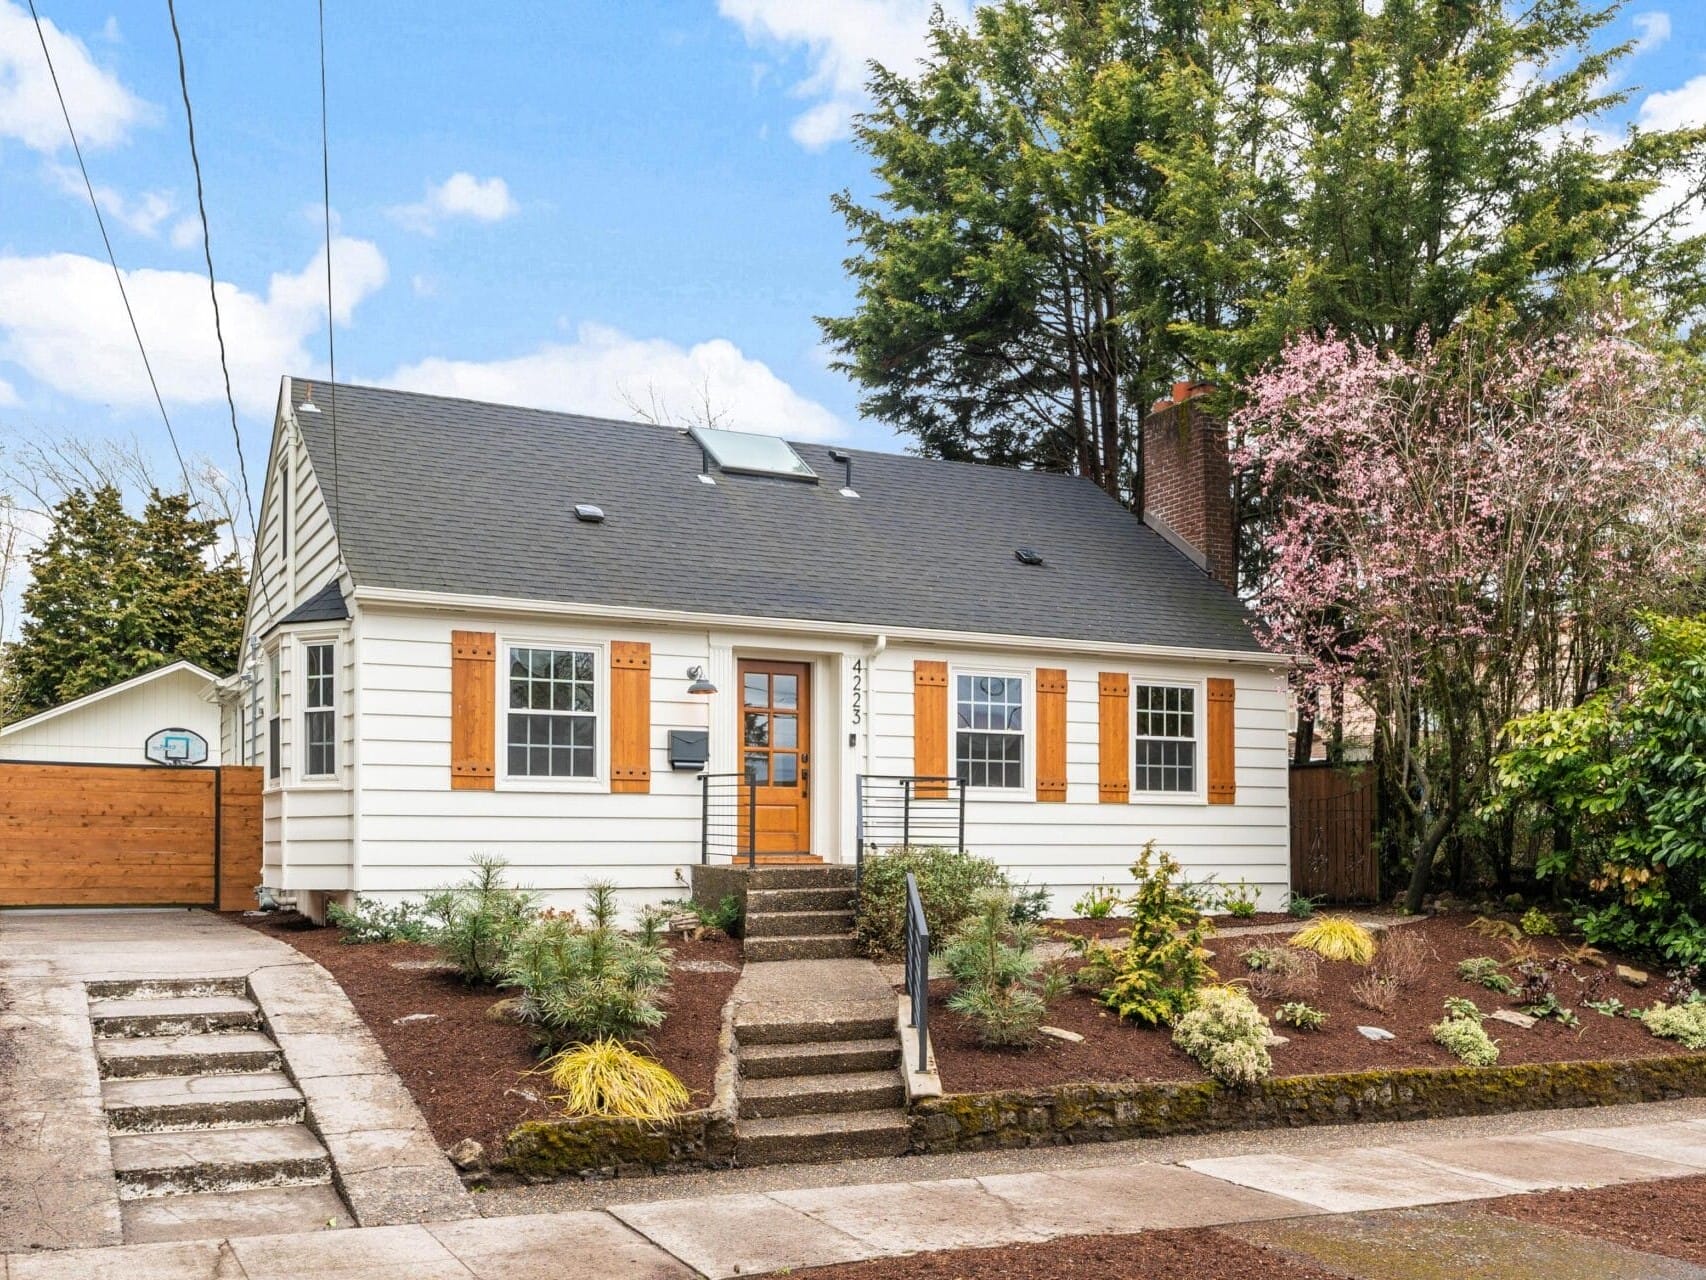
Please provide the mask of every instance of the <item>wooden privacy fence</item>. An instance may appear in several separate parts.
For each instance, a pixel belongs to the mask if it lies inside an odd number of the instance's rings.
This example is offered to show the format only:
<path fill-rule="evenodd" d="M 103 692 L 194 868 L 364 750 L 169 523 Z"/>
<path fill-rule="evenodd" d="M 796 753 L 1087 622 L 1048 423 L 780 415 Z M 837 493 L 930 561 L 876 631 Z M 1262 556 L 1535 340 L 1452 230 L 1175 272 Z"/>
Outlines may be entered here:
<path fill-rule="evenodd" d="M 1376 797 L 1374 771 L 1370 766 L 1354 770 L 1314 764 L 1290 768 L 1291 883 L 1295 893 L 1336 902 L 1371 902 L 1380 900 L 1379 866 L 1374 840 Z"/>
<path fill-rule="evenodd" d="M 0 906 L 200 906 L 232 911 L 251 907 L 261 865 L 261 769 L 235 766 L 199 768 L 0 762 Z"/>

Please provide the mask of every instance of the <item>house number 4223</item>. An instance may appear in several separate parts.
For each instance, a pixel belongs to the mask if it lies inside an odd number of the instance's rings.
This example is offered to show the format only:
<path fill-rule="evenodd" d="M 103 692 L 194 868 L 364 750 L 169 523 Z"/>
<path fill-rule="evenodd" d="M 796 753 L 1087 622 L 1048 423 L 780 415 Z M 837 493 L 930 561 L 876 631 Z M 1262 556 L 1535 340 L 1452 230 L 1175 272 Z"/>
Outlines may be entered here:
<path fill-rule="evenodd" d="M 862 723 L 863 673 L 863 659 L 855 659 L 852 665 L 851 690 L 851 723 L 858 726 Z"/>

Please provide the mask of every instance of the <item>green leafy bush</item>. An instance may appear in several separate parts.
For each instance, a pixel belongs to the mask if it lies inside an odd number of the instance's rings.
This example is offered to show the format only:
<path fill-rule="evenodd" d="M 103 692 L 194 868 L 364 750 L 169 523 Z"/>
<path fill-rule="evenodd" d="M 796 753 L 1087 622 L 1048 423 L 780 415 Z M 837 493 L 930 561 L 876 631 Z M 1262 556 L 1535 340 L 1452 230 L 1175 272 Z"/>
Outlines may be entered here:
<path fill-rule="evenodd" d="M 1482 956 L 1462 960 L 1457 967 L 1457 974 L 1461 980 L 1474 983 L 1494 992 L 1508 995 L 1515 991 L 1515 983 L 1503 972 L 1499 961 L 1491 957 Z"/>
<path fill-rule="evenodd" d="M 1177 1019 L 1172 1042 L 1218 1080 L 1230 1085 L 1244 1085 L 1263 1079 L 1271 1073 L 1272 1065 L 1266 1042 L 1271 1029 L 1252 1000 L 1242 992 L 1230 987 L 1208 987 L 1199 992 L 1193 1007 Z"/>
<path fill-rule="evenodd" d="M 1552 841 L 1537 863 L 1537 874 L 1565 884 L 1587 900 L 1576 921 L 1590 943 L 1688 964 L 1706 961 L 1706 805 L 1701 804 L 1706 773 L 1699 748 L 1706 717 L 1706 620 L 1643 615 L 1647 641 L 1608 688 L 1576 707 L 1539 713 L 1513 721 L 1505 730 L 1512 745 L 1497 761 L 1498 791 L 1488 810 L 1496 814 L 1515 808 L 1566 831 L 1569 839 Z"/>
<path fill-rule="evenodd" d="M 1640 1015 L 1642 1023 L 1654 1036 L 1676 1040 L 1690 1050 L 1706 1050 L 1706 1001 L 1669 1006 L 1659 1002 Z"/>
<path fill-rule="evenodd" d="M 1103 985 L 1100 1000 L 1124 1018 L 1150 1025 L 1174 1022 L 1193 1005 L 1198 989 L 1217 977 L 1209 962 L 1213 955 L 1204 944 L 1214 926 L 1201 912 L 1195 895 L 1175 882 L 1181 867 L 1168 853 L 1156 854 L 1153 841 L 1146 844 L 1130 871 L 1138 886 L 1123 902 L 1132 921 L 1124 947 L 1116 948 L 1099 941 L 1081 945 L 1092 980 Z"/>
<path fill-rule="evenodd" d="M 1079 918 L 1098 920 L 1111 917 L 1119 901 L 1119 892 L 1110 886 L 1097 885 L 1091 888 L 1075 902 L 1073 910 Z"/>
<path fill-rule="evenodd" d="M 989 1047 L 1026 1047 L 1034 1041 L 1049 1000 L 1059 994 L 1065 984 L 1052 969 L 1039 975 L 1040 963 L 1034 955 L 1037 924 L 1013 919 L 1014 894 L 998 887 L 980 890 L 974 898 L 973 913 L 961 921 L 942 952 L 948 973 L 961 985 L 948 1001 L 949 1007 L 976 1023 L 979 1041 Z"/>
<path fill-rule="evenodd" d="M 1536 907 L 1530 907 L 1520 919 L 1519 926 L 1523 934 L 1529 937 L 1554 936 L 1558 934 L 1557 924 L 1549 914 Z"/>
<path fill-rule="evenodd" d="M 430 925 L 419 902 L 407 899 L 390 905 L 359 895 L 355 897 L 353 909 L 347 909 L 337 903 L 328 904 L 327 921 L 340 929 L 339 942 L 347 944 L 362 944 L 427 941 L 430 934 Z"/>
<path fill-rule="evenodd" d="M 1445 1015 L 1451 1019 L 1471 1020 L 1477 1023 L 1484 1021 L 1485 1015 L 1473 1001 L 1464 997 L 1448 997 L 1444 1002 Z"/>
<path fill-rule="evenodd" d="M 692 915 L 702 929 L 719 931 L 732 937 L 739 936 L 743 922 L 743 913 L 741 901 L 737 896 L 730 894 L 722 897 L 714 907 L 709 907 L 692 899 L 664 904 L 668 906 L 677 906 L 683 911 Z"/>
<path fill-rule="evenodd" d="M 1279 1006 L 1274 1012 L 1274 1021 L 1305 1031 L 1319 1030 L 1328 1020 L 1328 1014 L 1302 1002 L 1289 1002 Z"/>
<path fill-rule="evenodd" d="M 1293 891 L 1288 897 L 1286 908 L 1287 913 L 1295 919 L 1307 919 L 1313 916 L 1318 904 L 1317 898 L 1301 894 Z"/>
<path fill-rule="evenodd" d="M 497 979 L 508 947 L 537 912 L 538 895 L 506 883 L 507 865 L 502 859 L 480 856 L 473 858 L 473 875 L 467 882 L 430 894 L 423 910 L 435 922 L 431 937 L 444 960 L 454 966 L 468 984 L 489 984 Z"/>
<path fill-rule="evenodd" d="M 647 938 L 625 935 L 616 928 L 616 891 L 609 883 L 595 883 L 588 888 L 587 926 L 568 916 L 549 916 L 536 919 L 519 932 L 509 947 L 503 965 L 504 982 L 521 988 L 519 1012 L 523 1020 L 536 1026 L 550 1046 L 608 1038 L 622 1040 L 662 1024 L 665 1015 L 657 1002 L 668 985 L 668 951 Z"/>
<path fill-rule="evenodd" d="M 1016 924 L 1038 924 L 1047 917 L 1051 899 L 1047 886 L 1033 886 L 1026 884 L 1013 891 L 1010 918 Z"/>
<path fill-rule="evenodd" d="M 925 918 L 933 941 L 944 940 L 959 922 L 974 912 L 976 894 L 983 889 L 1009 886 L 1005 874 L 992 862 L 966 852 L 939 847 L 898 848 L 864 863 L 858 898 L 856 930 L 866 949 L 875 957 L 898 955 L 904 950 L 906 911 L 906 873 L 915 874 Z"/>
<path fill-rule="evenodd" d="M 1222 890 L 1219 900 L 1219 905 L 1227 914 L 1239 919 L 1253 918 L 1258 912 L 1260 888 L 1241 878 L 1236 884 L 1227 886 Z"/>
<path fill-rule="evenodd" d="M 1431 1028 L 1432 1038 L 1464 1063 L 1471 1066 L 1490 1066 L 1499 1059 L 1499 1049 L 1481 1024 L 1479 1010 L 1475 1009 L 1475 1016 L 1461 1016 L 1452 1012 L 1453 1003 L 1469 1003 L 1469 1008 L 1474 1008 L 1471 1002 L 1447 1001 L 1446 1018 Z"/>

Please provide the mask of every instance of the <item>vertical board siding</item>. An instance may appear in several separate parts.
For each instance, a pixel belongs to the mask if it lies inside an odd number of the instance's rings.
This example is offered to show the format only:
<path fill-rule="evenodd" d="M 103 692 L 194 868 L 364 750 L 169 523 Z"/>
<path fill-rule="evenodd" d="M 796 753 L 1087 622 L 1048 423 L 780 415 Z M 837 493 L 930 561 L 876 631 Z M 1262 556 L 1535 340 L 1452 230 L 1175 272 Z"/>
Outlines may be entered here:
<path fill-rule="evenodd" d="M 1131 798 L 1130 770 L 1132 757 L 1129 679 L 1128 674 L 1101 672 L 1098 676 L 1099 735 L 1099 800 L 1106 804 L 1127 804 Z"/>
<path fill-rule="evenodd" d="M 490 790 L 494 788 L 496 727 L 496 637 L 493 633 L 456 630 L 451 633 L 451 788 L 459 790 Z"/>
<path fill-rule="evenodd" d="M 611 790 L 618 794 L 645 794 L 650 792 L 651 666 L 651 645 L 642 641 L 616 641 L 611 645 L 609 706 L 611 719 Z"/>
<path fill-rule="evenodd" d="M 1224 678 L 1210 678 L 1207 682 L 1207 799 L 1210 804 L 1236 804 L 1235 728 L 1235 682 Z"/>
<path fill-rule="evenodd" d="M 1038 668 L 1036 672 L 1036 800 L 1046 803 L 1065 803 L 1067 795 L 1067 671 L 1060 668 Z"/>
<path fill-rule="evenodd" d="M 948 665 L 945 661 L 920 659 L 913 663 L 913 704 L 912 723 L 913 743 L 911 773 L 921 777 L 946 777 L 950 774 L 947 737 L 948 721 Z M 916 793 L 923 798 L 937 798 L 945 794 L 946 788 L 939 785 L 921 785 Z"/>

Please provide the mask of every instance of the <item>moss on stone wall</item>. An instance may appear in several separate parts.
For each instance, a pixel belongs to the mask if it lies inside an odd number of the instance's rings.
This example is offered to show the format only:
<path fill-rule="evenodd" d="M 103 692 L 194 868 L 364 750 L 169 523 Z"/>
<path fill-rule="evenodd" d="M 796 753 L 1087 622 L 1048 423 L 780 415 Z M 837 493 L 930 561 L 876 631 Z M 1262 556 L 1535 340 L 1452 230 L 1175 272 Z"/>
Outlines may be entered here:
<path fill-rule="evenodd" d="M 733 1125 L 725 1113 L 708 1109 L 679 1114 L 666 1121 L 650 1123 L 599 1117 L 526 1121 L 508 1135 L 498 1169 L 538 1181 L 570 1177 L 607 1177 L 725 1167 L 732 1164 L 734 1149 Z"/>
<path fill-rule="evenodd" d="M 1619 1062 L 1593 1062 L 1478 1068 L 1421 1068 L 1271 1079 L 1245 1089 L 1231 1089 L 1212 1081 L 1146 1084 L 1074 1084 L 1053 1088 L 924 1098 L 912 1104 L 913 1151 L 921 1152 L 963 1151 L 1164 1136 L 1244 1128 L 1296 1127 L 1317 1124 L 1418 1119 L 1639 1102 L 1706 1094 L 1706 1055 L 1661 1057 Z"/>

